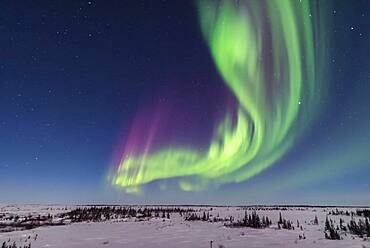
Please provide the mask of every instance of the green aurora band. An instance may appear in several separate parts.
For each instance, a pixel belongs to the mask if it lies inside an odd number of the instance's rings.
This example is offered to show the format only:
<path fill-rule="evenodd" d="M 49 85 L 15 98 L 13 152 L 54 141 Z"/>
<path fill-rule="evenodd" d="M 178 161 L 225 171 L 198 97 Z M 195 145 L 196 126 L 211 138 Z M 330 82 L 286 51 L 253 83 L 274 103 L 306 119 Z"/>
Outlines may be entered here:
<path fill-rule="evenodd" d="M 204 189 L 211 184 L 216 185 L 241 182 L 250 178 L 265 170 L 284 155 L 313 120 L 324 88 L 322 84 L 323 68 L 322 61 L 325 56 L 324 38 L 322 30 L 323 19 L 316 1 L 296 0 L 206 1 L 198 1 L 198 6 L 201 28 L 216 66 L 224 81 L 237 100 L 238 108 L 235 114 L 230 111 L 216 128 L 207 150 L 202 152 L 195 148 L 185 147 L 171 147 L 151 152 L 144 152 L 138 155 L 125 154 L 122 159 L 115 174 L 111 179 L 114 186 L 123 187 L 129 192 L 137 191 L 140 186 L 156 180 L 178 178 L 179 185 L 182 190 L 189 191 Z"/>

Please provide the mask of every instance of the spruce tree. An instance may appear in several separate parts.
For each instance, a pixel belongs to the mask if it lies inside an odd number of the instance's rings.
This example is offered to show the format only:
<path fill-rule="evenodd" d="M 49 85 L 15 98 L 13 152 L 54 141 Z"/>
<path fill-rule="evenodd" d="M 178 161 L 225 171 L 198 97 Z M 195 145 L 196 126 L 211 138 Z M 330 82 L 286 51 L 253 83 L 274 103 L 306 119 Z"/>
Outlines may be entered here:
<path fill-rule="evenodd" d="M 318 222 L 318 219 L 316 215 L 315 214 L 314 224 L 316 225 L 320 224 Z"/>
<path fill-rule="evenodd" d="M 278 223 L 282 224 L 283 222 L 281 212 L 279 214 L 279 222 Z"/>
<path fill-rule="evenodd" d="M 203 214 L 202 220 L 205 221 L 206 221 L 207 217 L 206 218 L 206 213 L 204 211 Z"/>
<path fill-rule="evenodd" d="M 247 226 L 248 219 L 247 212 L 246 210 L 245 213 L 243 221 L 243 225 L 246 226 Z"/>
<path fill-rule="evenodd" d="M 331 226 L 329 222 L 328 217 L 326 217 L 325 226 L 325 230 L 328 231 L 331 229 Z"/>

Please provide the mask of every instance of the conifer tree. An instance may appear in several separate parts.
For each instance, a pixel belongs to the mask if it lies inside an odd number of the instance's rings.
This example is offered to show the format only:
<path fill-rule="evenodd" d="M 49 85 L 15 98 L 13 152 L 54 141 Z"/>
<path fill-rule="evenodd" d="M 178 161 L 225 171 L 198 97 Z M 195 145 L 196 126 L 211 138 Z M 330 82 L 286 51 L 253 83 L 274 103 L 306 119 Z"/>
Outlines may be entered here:
<path fill-rule="evenodd" d="M 332 228 L 331 227 L 330 223 L 328 219 L 328 217 L 326 217 L 325 226 L 325 230 L 328 231 Z"/>
<path fill-rule="evenodd" d="M 318 219 L 316 215 L 315 214 L 314 224 L 316 225 L 320 224 L 318 222 Z"/>
<path fill-rule="evenodd" d="M 206 221 L 207 217 L 206 218 L 206 213 L 204 211 L 203 214 L 202 220 L 205 221 Z"/>
<path fill-rule="evenodd" d="M 283 222 L 281 212 L 279 214 L 279 222 L 278 223 L 282 224 Z"/>

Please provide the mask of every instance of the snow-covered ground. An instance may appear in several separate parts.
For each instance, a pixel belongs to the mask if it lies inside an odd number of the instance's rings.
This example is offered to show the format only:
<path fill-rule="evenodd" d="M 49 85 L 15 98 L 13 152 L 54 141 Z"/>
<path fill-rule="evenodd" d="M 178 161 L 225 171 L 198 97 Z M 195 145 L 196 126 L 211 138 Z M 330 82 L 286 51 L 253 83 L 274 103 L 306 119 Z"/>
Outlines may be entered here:
<path fill-rule="evenodd" d="M 260 217 L 266 216 L 273 221 L 269 228 L 261 229 L 225 227 L 223 222 L 186 221 L 177 213 L 171 213 L 169 218 L 156 218 L 140 221 L 134 218 L 114 220 L 102 222 L 89 222 L 75 223 L 62 226 L 45 226 L 29 230 L 0 233 L 0 248 L 4 241 L 8 244 L 15 242 L 18 246 L 31 244 L 32 248 L 39 247 L 53 247 L 78 248 L 82 247 L 143 248 L 209 248 L 213 240 L 213 248 L 223 247 L 227 248 L 282 247 L 354 247 L 359 248 L 370 247 L 370 241 L 341 231 L 342 240 L 329 240 L 324 237 L 325 220 L 327 216 L 339 225 L 339 218 L 343 218 L 346 224 L 352 216 L 340 215 L 327 215 L 334 208 L 290 207 L 286 210 L 282 209 L 263 209 L 255 208 Z M 15 214 L 27 216 L 32 215 L 54 215 L 74 209 L 74 206 L 16 205 L 10 206 L 0 205 L 0 215 L 10 215 Z M 199 214 L 206 212 L 213 216 L 227 217 L 232 216 L 237 220 L 243 219 L 246 210 L 241 207 L 193 207 Z M 291 220 L 295 228 L 294 230 L 278 229 L 277 224 L 280 212 L 284 219 Z M 318 226 L 313 224 L 316 215 L 319 222 Z M 337 208 L 341 210 L 355 211 L 357 209 L 349 209 Z M 297 219 L 301 228 L 297 228 Z M 299 239 L 300 235 L 306 239 Z M 248 212 L 253 211 L 249 208 Z"/>

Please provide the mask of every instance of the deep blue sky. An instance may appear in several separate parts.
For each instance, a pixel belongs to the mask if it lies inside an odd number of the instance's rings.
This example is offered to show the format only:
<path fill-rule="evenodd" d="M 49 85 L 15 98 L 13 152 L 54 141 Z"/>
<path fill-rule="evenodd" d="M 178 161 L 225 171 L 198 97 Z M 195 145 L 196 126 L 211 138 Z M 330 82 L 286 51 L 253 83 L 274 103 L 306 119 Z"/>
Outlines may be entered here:
<path fill-rule="evenodd" d="M 207 137 L 207 132 L 230 96 L 215 68 L 200 32 L 194 2 L 188 1 L 0 1 L 0 202 L 80 202 L 149 203 L 316 203 L 339 204 L 370 204 L 370 152 L 370 21 L 370 2 L 365 0 L 349 1 L 333 1 L 329 11 L 331 23 L 326 30 L 331 38 L 329 57 L 330 79 L 328 92 L 322 107 L 322 113 L 310 131 L 283 159 L 270 169 L 245 183 L 225 186 L 199 193 L 182 193 L 175 190 L 162 191 L 154 189 L 144 196 L 132 196 L 111 188 L 106 180 L 113 153 L 122 136 L 129 131 L 130 125 L 141 106 L 166 101 L 175 101 L 183 116 L 184 126 L 196 127 L 192 132 L 201 145 Z M 175 136 L 187 138 L 185 131 L 178 127 L 172 131 Z"/>

